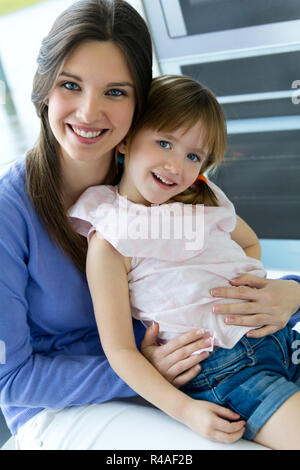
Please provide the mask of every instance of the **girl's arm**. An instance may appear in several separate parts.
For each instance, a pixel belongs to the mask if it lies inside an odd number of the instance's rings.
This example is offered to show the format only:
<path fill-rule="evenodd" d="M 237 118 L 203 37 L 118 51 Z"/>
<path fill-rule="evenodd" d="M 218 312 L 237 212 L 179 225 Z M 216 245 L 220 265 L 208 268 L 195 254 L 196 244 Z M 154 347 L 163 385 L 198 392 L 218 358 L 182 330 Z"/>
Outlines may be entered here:
<path fill-rule="evenodd" d="M 258 237 L 255 233 L 245 221 L 238 216 L 237 217 L 237 221 L 236 226 L 234 230 L 231 234 L 231 238 L 242 247 L 245 252 L 247 256 L 255 258 L 261 260 L 261 248 Z"/>
<path fill-rule="evenodd" d="M 186 424 L 199 433 L 211 438 L 213 432 L 220 434 L 223 438 L 235 440 L 241 436 L 244 422 L 231 423 L 219 416 L 237 420 L 237 415 L 229 410 L 206 402 L 196 401 L 177 389 L 164 378 L 159 373 L 136 348 L 132 325 L 127 274 L 128 270 L 127 259 L 121 256 L 109 243 L 97 233 L 90 239 L 87 261 L 87 277 L 93 301 L 94 309 L 102 345 L 111 366 L 124 381 L 139 394 L 156 406 L 174 418 Z"/>

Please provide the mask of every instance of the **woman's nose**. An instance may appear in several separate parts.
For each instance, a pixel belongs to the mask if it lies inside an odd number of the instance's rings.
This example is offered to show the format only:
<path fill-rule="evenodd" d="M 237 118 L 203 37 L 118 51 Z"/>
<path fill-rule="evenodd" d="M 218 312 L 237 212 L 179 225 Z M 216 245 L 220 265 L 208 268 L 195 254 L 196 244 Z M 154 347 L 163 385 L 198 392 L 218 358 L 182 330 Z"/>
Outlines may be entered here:
<path fill-rule="evenodd" d="M 99 96 L 95 96 L 93 93 L 88 96 L 83 97 L 77 112 L 78 116 L 83 122 L 88 123 L 92 123 L 101 120 L 103 120 L 103 116 L 105 116 L 105 109 L 104 104 L 100 98 L 99 100 Z"/>

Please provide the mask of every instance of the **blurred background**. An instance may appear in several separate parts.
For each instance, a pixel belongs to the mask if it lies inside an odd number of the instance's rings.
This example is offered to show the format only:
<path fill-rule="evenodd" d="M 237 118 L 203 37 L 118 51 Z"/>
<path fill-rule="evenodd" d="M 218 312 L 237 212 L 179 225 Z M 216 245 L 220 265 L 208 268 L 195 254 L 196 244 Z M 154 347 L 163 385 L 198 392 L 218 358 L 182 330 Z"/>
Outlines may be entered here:
<path fill-rule="evenodd" d="M 154 74 L 167 73 L 186 74 L 200 81 L 214 91 L 226 114 L 228 129 L 228 147 L 223 165 L 213 178 L 219 184 L 236 206 L 237 213 L 256 231 L 262 242 L 264 264 L 272 276 L 276 277 L 279 271 L 300 272 L 300 106 L 300 32 L 300 0 L 128 0 L 144 16 L 152 32 L 155 53 Z M 39 123 L 30 100 L 32 81 L 36 66 L 36 59 L 42 39 L 47 33 L 58 14 L 71 4 L 74 0 L 0 0 L 0 169 L 16 159 L 21 158 L 34 143 L 39 131 Z"/>

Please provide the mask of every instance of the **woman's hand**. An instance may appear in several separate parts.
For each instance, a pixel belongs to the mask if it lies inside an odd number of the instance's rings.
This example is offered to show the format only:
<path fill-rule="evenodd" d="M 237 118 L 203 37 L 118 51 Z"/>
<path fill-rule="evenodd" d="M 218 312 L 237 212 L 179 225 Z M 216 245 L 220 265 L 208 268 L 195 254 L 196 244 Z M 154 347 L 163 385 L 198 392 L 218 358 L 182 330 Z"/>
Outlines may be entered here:
<path fill-rule="evenodd" d="M 185 408 L 183 422 L 193 430 L 205 438 L 214 441 L 224 443 L 232 443 L 238 440 L 243 436 L 245 429 L 245 420 L 236 421 L 241 417 L 229 409 L 216 404 L 204 401 L 191 399 L 191 400 Z"/>
<path fill-rule="evenodd" d="M 148 328 L 141 345 L 141 352 L 146 358 L 161 374 L 165 378 L 177 388 L 183 385 L 191 380 L 199 374 L 201 370 L 200 362 L 208 357 L 209 353 L 205 352 L 200 354 L 192 355 L 195 351 L 209 347 L 211 343 L 209 335 L 201 330 L 194 330 L 183 334 L 171 340 L 167 343 L 163 345 L 158 345 L 156 341 L 158 335 L 159 329 L 158 323 L 153 322 L 153 325 Z"/>
<path fill-rule="evenodd" d="M 255 327 L 263 326 L 257 329 L 249 331 L 246 336 L 254 338 L 259 338 L 269 334 L 272 334 L 286 326 L 291 317 L 298 309 L 300 305 L 300 286 L 296 281 L 284 280 L 276 280 L 260 278 L 249 274 L 245 274 L 229 282 L 235 287 L 222 287 L 211 290 L 211 296 L 245 300 L 248 302 L 229 304 L 218 304 L 213 307 L 213 314 L 227 315 L 224 320 L 226 324 L 233 325 Z"/>

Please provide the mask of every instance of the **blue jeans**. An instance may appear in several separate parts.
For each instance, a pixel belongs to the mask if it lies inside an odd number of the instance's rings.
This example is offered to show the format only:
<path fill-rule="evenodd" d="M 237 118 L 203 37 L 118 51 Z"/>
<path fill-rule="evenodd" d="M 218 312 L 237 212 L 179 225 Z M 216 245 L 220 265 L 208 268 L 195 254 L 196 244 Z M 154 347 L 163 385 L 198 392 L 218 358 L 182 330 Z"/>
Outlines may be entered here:
<path fill-rule="evenodd" d="M 266 337 L 257 339 L 243 337 L 232 349 L 217 348 L 206 360 L 201 363 L 202 369 L 200 374 L 186 385 L 182 386 L 181 390 L 196 399 L 212 402 L 228 408 L 237 413 L 246 421 L 245 431 L 243 438 L 252 440 L 260 429 L 277 409 L 293 394 L 300 390 L 300 334 L 287 325 L 284 329 Z"/>

